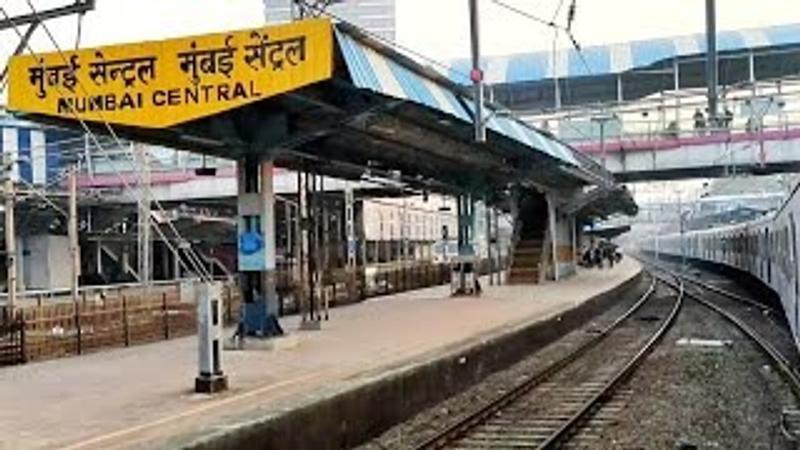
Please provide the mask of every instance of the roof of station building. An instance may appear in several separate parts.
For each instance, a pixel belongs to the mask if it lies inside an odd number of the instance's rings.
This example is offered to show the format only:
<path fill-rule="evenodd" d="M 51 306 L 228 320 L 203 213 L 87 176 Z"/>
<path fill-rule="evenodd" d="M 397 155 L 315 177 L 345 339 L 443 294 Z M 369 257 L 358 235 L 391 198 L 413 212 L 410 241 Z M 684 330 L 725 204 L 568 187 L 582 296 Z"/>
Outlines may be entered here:
<path fill-rule="evenodd" d="M 483 61 L 486 81 L 494 84 L 551 79 L 556 75 L 560 78 L 605 75 L 622 73 L 633 69 L 646 67 L 661 61 L 705 54 L 707 43 L 703 33 L 680 36 L 583 47 L 581 51 L 585 62 L 581 60 L 581 55 L 573 48 L 558 50 L 554 59 L 552 50 L 485 57 Z M 800 23 L 717 32 L 717 48 L 720 53 L 735 52 L 800 45 Z M 463 73 L 468 73 L 471 65 L 468 59 L 453 60 L 448 76 L 457 83 L 470 83 Z"/>
<path fill-rule="evenodd" d="M 353 84 L 358 88 L 365 89 L 388 96 L 409 101 L 450 115 L 465 123 L 472 123 L 473 111 L 473 101 L 466 94 L 461 87 L 388 48 L 357 34 L 357 29 L 339 23 L 336 28 L 336 38 Z M 499 135 L 571 165 L 578 165 L 572 149 L 560 141 L 512 116 L 501 113 L 489 106 L 487 128 Z"/>
<path fill-rule="evenodd" d="M 487 138 L 485 143 L 475 143 L 472 127 L 472 96 L 467 89 L 346 23 L 334 24 L 332 73 L 329 77 L 264 99 L 210 115 L 163 127 L 147 128 L 125 124 L 115 125 L 115 132 L 125 138 L 227 158 L 239 159 L 270 154 L 277 166 L 292 169 L 312 170 L 318 174 L 347 179 L 386 178 L 434 191 L 453 192 L 467 189 L 501 197 L 512 184 L 541 189 L 574 189 L 592 183 L 606 188 L 615 185 L 609 173 L 545 131 L 538 130 L 491 104 L 487 104 Z M 30 117 L 75 127 L 74 119 L 38 116 L 34 112 Z M 92 125 L 103 133 L 100 123 Z"/>

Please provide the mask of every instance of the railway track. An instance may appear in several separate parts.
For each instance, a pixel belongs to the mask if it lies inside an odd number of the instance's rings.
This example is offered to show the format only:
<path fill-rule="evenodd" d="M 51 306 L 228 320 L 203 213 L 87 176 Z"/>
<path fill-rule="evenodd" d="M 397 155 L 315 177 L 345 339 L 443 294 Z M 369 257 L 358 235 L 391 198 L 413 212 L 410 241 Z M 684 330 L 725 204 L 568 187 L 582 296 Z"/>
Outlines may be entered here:
<path fill-rule="evenodd" d="M 600 425 L 609 419 L 603 415 L 621 407 L 614 402 L 625 398 L 626 392 L 617 390 L 623 381 L 628 378 L 667 331 L 679 312 L 683 299 L 681 282 L 673 295 L 657 295 L 655 276 L 649 290 L 622 315 L 588 341 L 524 382 L 514 387 L 449 428 L 420 445 L 418 449 L 464 448 L 552 448 L 562 445 L 582 427 Z M 581 432 L 582 442 L 591 433 Z"/>
<path fill-rule="evenodd" d="M 796 368 L 800 366 L 800 359 L 786 324 L 780 321 L 783 317 L 783 311 L 764 304 L 742 295 L 734 293 L 702 281 L 688 275 L 680 274 L 666 266 L 646 261 L 644 263 L 654 269 L 662 272 L 672 279 L 679 277 L 683 280 L 687 290 L 687 297 L 694 300 L 721 314 L 723 311 L 749 329 L 752 335 L 756 337 L 771 348 L 775 355 L 780 356 L 784 364 L 799 378 Z M 745 333 L 749 338 L 751 334 Z"/>
<path fill-rule="evenodd" d="M 800 376 L 796 369 L 797 365 L 792 363 L 792 359 L 797 360 L 795 348 L 781 349 L 773 343 L 775 330 L 769 326 L 759 317 L 752 314 L 753 307 L 757 307 L 762 311 L 780 312 L 738 294 L 732 293 L 684 275 L 679 274 L 662 266 L 646 263 L 651 267 L 677 280 L 685 280 L 687 284 L 691 284 L 700 292 L 686 291 L 686 297 L 713 311 L 735 327 L 757 346 L 760 351 L 765 355 L 787 384 L 798 402 L 800 399 Z M 795 442 L 800 441 L 800 410 L 794 409 L 784 409 L 781 419 L 781 429 L 787 437 Z M 716 294 L 717 300 L 710 300 L 714 296 L 703 295 L 703 291 L 710 292 Z M 718 300 L 719 297 L 727 298 L 733 304 Z M 664 278 L 660 278 L 662 282 L 669 284 L 675 283 Z M 768 338 L 768 334 L 773 334 L 772 339 Z M 768 325 L 775 322 L 769 320 Z"/>

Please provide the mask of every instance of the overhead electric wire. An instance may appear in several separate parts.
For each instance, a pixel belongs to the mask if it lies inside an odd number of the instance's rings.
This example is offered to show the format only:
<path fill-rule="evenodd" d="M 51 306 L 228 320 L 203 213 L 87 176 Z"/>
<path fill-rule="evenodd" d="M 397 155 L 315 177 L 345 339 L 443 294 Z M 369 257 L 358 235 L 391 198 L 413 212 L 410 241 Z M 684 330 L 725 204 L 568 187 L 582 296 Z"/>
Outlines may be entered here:
<path fill-rule="evenodd" d="M 561 7 L 560 3 L 552 20 L 548 20 L 540 17 L 500 0 L 492 0 L 493 3 L 517 14 L 523 17 L 543 25 L 553 28 L 556 32 L 560 30 L 564 31 L 570 40 L 571 45 L 572 45 L 589 75 L 595 75 L 582 52 L 582 48 L 572 32 L 571 26 L 575 16 L 575 12 L 576 4 L 574 0 L 570 6 L 570 13 L 568 17 L 568 23 L 566 26 L 558 24 L 555 19 Z"/>
<path fill-rule="evenodd" d="M 194 270 L 200 275 L 212 279 L 201 259 L 199 255 L 190 246 L 185 253 L 187 257 L 194 266 Z M 43 28 L 65 64 L 69 64 L 63 50 L 54 37 L 46 23 L 40 20 Z M 124 147 L 121 141 L 110 124 L 103 116 L 102 112 L 98 112 L 105 127 L 120 148 Z M 74 116 L 81 124 L 84 129 L 95 142 L 97 147 L 102 148 L 95 134 L 89 129 L 84 120 L 80 119 L 70 105 L 70 109 Z M 156 231 L 165 243 L 170 246 L 166 237 L 160 228 L 158 223 L 152 216 L 148 219 L 153 225 Z M 140 177 L 138 178 L 139 173 L 131 158 L 130 161 L 132 170 L 137 175 L 137 184 L 141 187 L 138 189 L 149 189 Z M 130 185 L 124 179 L 119 171 L 111 159 L 106 158 L 114 171 L 116 171 L 126 188 L 130 189 Z M 167 225 L 171 230 L 176 240 L 186 242 L 171 222 L 167 222 Z M 34 16 L 38 18 L 39 14 L 31 0 L 26 1 Z M 157 209 L 166 214 L 166 212 L 157 199 L 151 199 Z M 89 95 L 85 87 L 78 79 L 78 85 L 85 95 Z M 143 205 L 143 199 L 137 198 L 138 205 Z M 173 249 L 176 257 L 180 258 L 180 253 Z M 132 151 L 130 155 L 133 159 Z M 30 46 L 27 47 L 32 50 Z"/>
<path fill-rule="evenodd" d="M 517 14 L 528 19 L 538 23 L 552 28 L 561 29 L 565 29 L 565 28 L 557 24 L 554 19 L 550 20 L 545 19 L 528 12 L 517 7 L 509 4 L 501 0 L 492 0 L 493 3 Z"/>
<path fill-rule="evenodd" d="M 428 56 L 418 51 L 412 49 L 386 37 L 362 27 L 336 14 L 331 12 L 320 5 L 312 4 L 303 1 L 302 4 L 317 11 L 318 13 L 323 14 L 340 22 L 344 23 L 357 29 L 364 34 L 389 46 L 400 50 L 428 62 L 441 68 L 460 75 L 469 80 L 469 74 L 454 67 L 445 62 L 436 59 Z"/>
<path fill-rule="evenodd" d="M 191 253 L 194 251 L 190 248 L 190 252 L 183 252 L 193 267 L 188 267 L 178 251 L 167 238 L 159 226 L 160 225 L 151 215 L 150 220 L 153 224 L 156 231 L 162 239 L 167 247 L 175 254 L 180 264 L 187 270 L 194 270 L 202 277 L 207 277 L 208 274 L 204 265 L 193 259 Z M 84 120 L 79 117 L 71 106 L 68 111 L 80 124 L 84 131 L 91 139 L 97 148 L 103 148 L 97 136 L 89 129 Z M 66 60 L 65 56 L 46 24 L 42 23 L 43 27 L 47 33 L 51 41 L 56 47 L 62 59 Z M 121 174 L 109 157 L 108 162 L 116 172 L 126 189 L 133 190 Z M 110 132 L 113 138 L 119 143 L 119 139 L 113 131 L 108 122 L 104 120 L 105 125 Z M 29 53 L 35 57 L 39 57 L 28 42 L 26 46 Z M 39 15 L 37 9 L 28 1 L 29 6 L 35 15 Z M 182 236 L 172 227 L 176 239 L 182 240 Z M 0 8 L 0 12 L 2 12 L 6 19 L 10 20 L 9 15 L 4 9 Z M 16 34 L 21 37 L 22 35 L 18 27 L 13 25 Z M 78 85 L 85 91 L 85 87 L 79 81 Z M 63 93 L 59 87 L 55 86 L 60 95 Z M 144 200 L 137 198 L 139 205 Z M 160 205 L 156 202 L 159 209 L 163 210 Z M 43 61 L 40 61 L 40 65 L 44 66 Z"/>

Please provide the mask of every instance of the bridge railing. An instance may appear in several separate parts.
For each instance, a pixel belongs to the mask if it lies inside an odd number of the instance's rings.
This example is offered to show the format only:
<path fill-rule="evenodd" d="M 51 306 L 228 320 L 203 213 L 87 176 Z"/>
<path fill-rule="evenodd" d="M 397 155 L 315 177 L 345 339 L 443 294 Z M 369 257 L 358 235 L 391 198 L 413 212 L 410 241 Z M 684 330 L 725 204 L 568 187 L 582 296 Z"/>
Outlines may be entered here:
<path fill-rule="evenodd" d="M 527 121 L 537 127 L 549 129 L 563 140 L 575 145 L 598 142 L 602 138 L 607 142 L 623 140 L 634 141 L 656 141 L 668 139 L 679 139 L 724 132 L 755 132 L 790 128 L 800 122 L 800 80 L 785 79 L 743 87 L 727 87 L 721 90 L 717 123 L 711 123 L 706 110 L 707 102 L 704 89 L 687 89 L 676 92 L 669 92 L 633 101 L 586 105 L 547 112 L 517 112 Z"/>
<path fill-rule="evenodd" d="M 786 122 L 776 125 L 754 126 L 748 125 L 732 127 L 727 126 L 703 127 L 686 130 L 661 130 L 646 132 L 626 132 L 600 140 L 596 138 L 570 142 L 573 146 L 584 153 L 595 154 L 606 152 L 668 149 L 684 146 L 716 144 L 738 142 L 751 142 L 760 143 L 768 141 L 796 139 L 800 138 L 800 121 L 795 122 Z"/>

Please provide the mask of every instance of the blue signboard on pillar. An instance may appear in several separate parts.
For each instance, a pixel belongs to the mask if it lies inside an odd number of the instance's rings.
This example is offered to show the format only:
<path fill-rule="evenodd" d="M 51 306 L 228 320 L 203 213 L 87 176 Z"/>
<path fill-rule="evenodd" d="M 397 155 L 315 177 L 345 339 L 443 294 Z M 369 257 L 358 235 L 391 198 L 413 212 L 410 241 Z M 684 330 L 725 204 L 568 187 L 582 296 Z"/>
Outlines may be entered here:
<path fill-rule="evenodd" d="M 260 230 L 256 227 L 243 227 L 244 229 L 240 232 L 237 240 L 238 246 L 238 263 L 239 271 L 262 271 L 266 269 L 266 240 Z"/>

